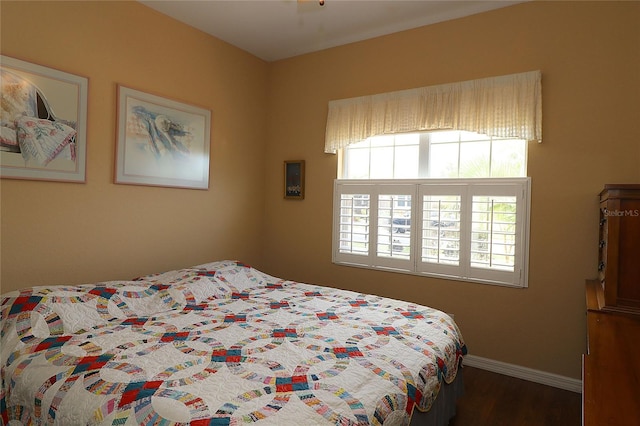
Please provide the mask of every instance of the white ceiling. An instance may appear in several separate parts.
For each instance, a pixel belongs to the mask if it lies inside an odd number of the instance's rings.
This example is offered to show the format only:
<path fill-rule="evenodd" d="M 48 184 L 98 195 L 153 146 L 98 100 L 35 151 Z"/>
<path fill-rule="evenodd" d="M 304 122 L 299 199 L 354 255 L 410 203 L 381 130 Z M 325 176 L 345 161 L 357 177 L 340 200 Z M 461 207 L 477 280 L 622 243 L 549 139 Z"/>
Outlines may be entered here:
<path fill-rule="evenodd" d="M 326 0 L 323 6 L 316 0 L 137 0 L 141 3 L 236 46 L 266 61 L 273 61 L 405 30 L 508 6 L 528 0 L 472 0 L 468 1 L 456 0 Z"/>

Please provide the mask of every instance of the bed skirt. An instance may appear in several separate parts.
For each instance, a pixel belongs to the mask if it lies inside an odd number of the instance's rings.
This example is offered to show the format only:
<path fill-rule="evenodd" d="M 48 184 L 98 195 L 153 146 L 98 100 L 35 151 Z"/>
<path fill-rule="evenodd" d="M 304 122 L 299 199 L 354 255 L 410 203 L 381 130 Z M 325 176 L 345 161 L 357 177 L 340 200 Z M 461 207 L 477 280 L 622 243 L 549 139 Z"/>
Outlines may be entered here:
<path fill-rule="evenodd" d="M 430 410 L 426 412 L 421 412 L 416 409 L 413 412 L 409 426 L 447 426 L 456 413 L 456 401 L 464 394 L 463 371 L 462 365 L 460 366 L 455 380 L 450 384 L 444 384 L 441 389 Z"/>

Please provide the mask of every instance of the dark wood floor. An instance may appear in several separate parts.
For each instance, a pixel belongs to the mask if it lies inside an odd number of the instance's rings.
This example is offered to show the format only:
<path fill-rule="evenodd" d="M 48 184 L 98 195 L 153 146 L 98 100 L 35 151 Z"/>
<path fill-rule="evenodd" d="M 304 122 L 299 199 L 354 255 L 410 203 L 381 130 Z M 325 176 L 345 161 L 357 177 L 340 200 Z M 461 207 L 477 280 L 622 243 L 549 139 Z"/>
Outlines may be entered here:
<path fill-rule="evenodd" d="M 581 394 L 552 387 L 495 373 L 480 369 L 466 366 L 463 371 L 464 377 L 465 393 L 458 402 L 455 418 L 450 421 L 449 426 L 539 426 L 579 426 L 581 422 Z"/>

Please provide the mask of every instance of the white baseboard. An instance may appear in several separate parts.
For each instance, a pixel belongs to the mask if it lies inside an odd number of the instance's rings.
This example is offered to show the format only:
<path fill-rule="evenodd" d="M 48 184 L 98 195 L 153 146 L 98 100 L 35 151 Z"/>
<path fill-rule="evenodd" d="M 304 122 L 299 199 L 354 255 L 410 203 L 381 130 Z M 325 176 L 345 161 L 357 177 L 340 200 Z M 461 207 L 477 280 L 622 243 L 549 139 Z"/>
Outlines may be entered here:
<path fill-rule="evenodd" d="M 538 383 L 566 390 L 578 393 L 582 393 L 582 381 L 559 375 L 512 364 L 506 363 L 472 355 L 465 355 L 463 365 L 474 367 Z"/>

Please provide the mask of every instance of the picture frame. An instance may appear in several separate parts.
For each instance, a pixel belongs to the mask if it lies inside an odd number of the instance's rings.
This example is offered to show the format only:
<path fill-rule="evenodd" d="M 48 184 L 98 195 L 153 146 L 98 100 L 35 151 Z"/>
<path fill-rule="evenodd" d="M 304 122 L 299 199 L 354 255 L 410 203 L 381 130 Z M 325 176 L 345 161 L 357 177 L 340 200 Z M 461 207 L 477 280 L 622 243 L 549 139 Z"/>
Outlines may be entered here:
<path fill-rule="evenodd" d="M 0 93 L 2 108 L 2 114 L 0 122 L 0 178 L 86 183 L 88 78 L 3 55 L 0 55 Z"/>
<path fill-rule="evenodd" d="M 118 85 L 116 163 L 114 183 L 208 190 L 211 135 L 211 111 L 205 108 L 133 89 L 122 85 Z"/>
<path fill-rule="evenodd" d="M 294 160 L 290 161 L 284 161 L 284 199 L 295 199 L 300 200 L 304 199 L 305 193 L 305 160 Z"/>

